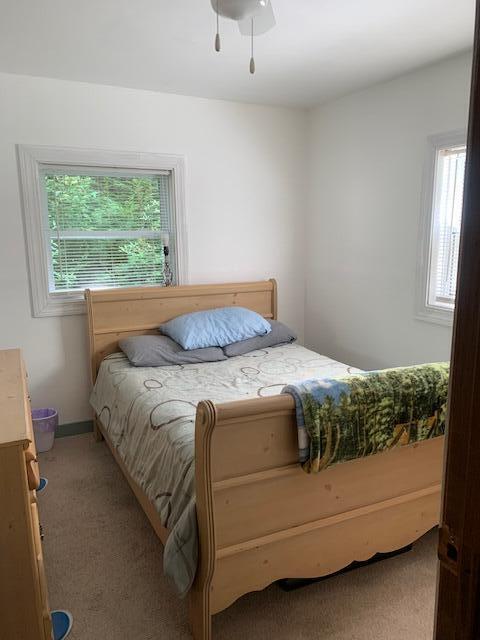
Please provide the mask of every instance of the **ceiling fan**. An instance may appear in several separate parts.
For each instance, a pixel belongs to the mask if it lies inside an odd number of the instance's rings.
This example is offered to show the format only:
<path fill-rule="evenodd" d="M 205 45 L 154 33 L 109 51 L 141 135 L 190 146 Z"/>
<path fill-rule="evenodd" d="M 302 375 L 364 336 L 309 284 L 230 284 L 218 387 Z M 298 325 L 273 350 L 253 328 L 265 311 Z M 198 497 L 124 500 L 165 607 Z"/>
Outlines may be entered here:
<path fill-rule="evenodd" d="M 265 33 L 274 27 L 276 23 L 275 17 L 272 6 L 271 0 L 211 0 L 212 7 L 216 14 L 217 24 L 217 30 L 215 38 L 215 49 L 218 53 L 221 48 L 220 34 L 219 29 L 219 18 L 224 17 L 237 22 L 241 34 L 251 38 L 250 74 L 255 73 L 255 64 L 253 48 L 254 41 L 254 37 Z"/>

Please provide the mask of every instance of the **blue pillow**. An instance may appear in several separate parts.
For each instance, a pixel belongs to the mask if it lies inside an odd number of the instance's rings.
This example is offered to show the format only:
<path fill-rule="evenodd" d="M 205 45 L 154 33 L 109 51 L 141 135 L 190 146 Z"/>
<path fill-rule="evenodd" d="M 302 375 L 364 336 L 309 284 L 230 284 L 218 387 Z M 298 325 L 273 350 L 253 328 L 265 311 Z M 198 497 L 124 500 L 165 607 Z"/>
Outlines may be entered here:
<path fill-rule="evenodd" d="M 168 336 L 181 345 L 186 350 L 197 349 L 216 346 L 220 347 L 256 336 L 265 335 L 271 331 L 270 323 L 254 311 L 241 307 L 226 307 L 191 313 L 179 316 L 159 326 L 160 332 Z"/>

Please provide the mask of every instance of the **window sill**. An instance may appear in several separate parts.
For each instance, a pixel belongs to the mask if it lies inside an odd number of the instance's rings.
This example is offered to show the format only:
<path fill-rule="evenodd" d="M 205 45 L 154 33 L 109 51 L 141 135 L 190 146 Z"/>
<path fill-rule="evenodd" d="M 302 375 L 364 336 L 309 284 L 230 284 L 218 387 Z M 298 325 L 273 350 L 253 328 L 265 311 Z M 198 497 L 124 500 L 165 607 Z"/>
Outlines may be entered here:
<path fill-rule="evenodd" d="M 422 321 L 450 327 L 453 326 L 454 310 L 445 308 L 438 306 L 429 306 L 425 305 L 423 308 L 417 311 L 415 318 Z"/>
<path fill-rule="evenodd" d="M 50 317 L 70 315 L 78 315 L 86 313 L 86 306 L 83 292 L 73 295 L 65 294 L 49 294 L 45 297 L 39 296 L 34 300 L 33 309 L 33 317 Z"/>

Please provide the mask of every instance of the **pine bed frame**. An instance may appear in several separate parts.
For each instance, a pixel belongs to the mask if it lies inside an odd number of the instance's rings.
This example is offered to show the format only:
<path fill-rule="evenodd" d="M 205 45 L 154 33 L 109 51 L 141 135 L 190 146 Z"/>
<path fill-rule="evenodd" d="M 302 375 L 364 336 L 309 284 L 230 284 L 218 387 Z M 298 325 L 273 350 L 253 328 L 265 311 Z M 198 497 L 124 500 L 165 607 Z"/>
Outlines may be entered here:
<path fill-rule="evenodd" d="M 290 396 L 278 395 L 215 405 L 207 399 L 198 404 L 195 424 L 196 498 L 199 539 L 199 564 L 195 581 L 189 596 L 192 630 L 195 640 L 211 640 L 212 616 L 226 608 L 245 593 L 261 589 L 280 578 L 317 577 L 338 571 L 353 562 L 368 559 L 377 553 L 397 550 L 416 540 L 439 522 L 444 437 L 437 438 L 328 468 L 315 475 L 307 475 L 299 468 L 294 403 Z M 92 376 L 94 382 L 102 359 L 118 349 L 118 340 L 127 336 L 155 333 L 160 323 L 186 312 L 231 305 L 245 306 L 271 319 L 277 318 L 277 288 L 274 280 L 259 282 L 169 287 L 155 287 L 86 291 Z M 163 526 L 153 505 L 125 468 L 100 421 L 95 418 L 95 432 L 98 439 L 104 437 L 161 541 L 165 543 L 169 533 Z"/>

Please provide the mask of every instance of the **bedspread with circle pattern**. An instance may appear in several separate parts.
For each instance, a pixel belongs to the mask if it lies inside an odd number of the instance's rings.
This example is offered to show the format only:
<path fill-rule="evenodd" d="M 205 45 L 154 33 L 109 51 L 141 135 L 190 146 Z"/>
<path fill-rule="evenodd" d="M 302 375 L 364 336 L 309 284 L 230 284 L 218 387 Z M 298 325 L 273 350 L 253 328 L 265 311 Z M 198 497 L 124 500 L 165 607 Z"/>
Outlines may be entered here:
<path fill-rule="evenodd" d="M 173 580 L 180 594 L 186 594 L 194 580 L 198 556 L 198 541 L 195 508 L 194 458 L 194 425 L 197 402 L 206 399 L 219 403 L 246 398 L 279 394 L 285 385 L 304 379 L 342 376 L 359 371 L 295 344 L 291 344 L 252 352 L 220 362 L 147 368 L 133 367 L 122 353 L 113 353 L 102 362 L 90 402 L 128 471 L 156 507 L 163 525 L 171 531 L 164 552 L 164 570 Z"/>

